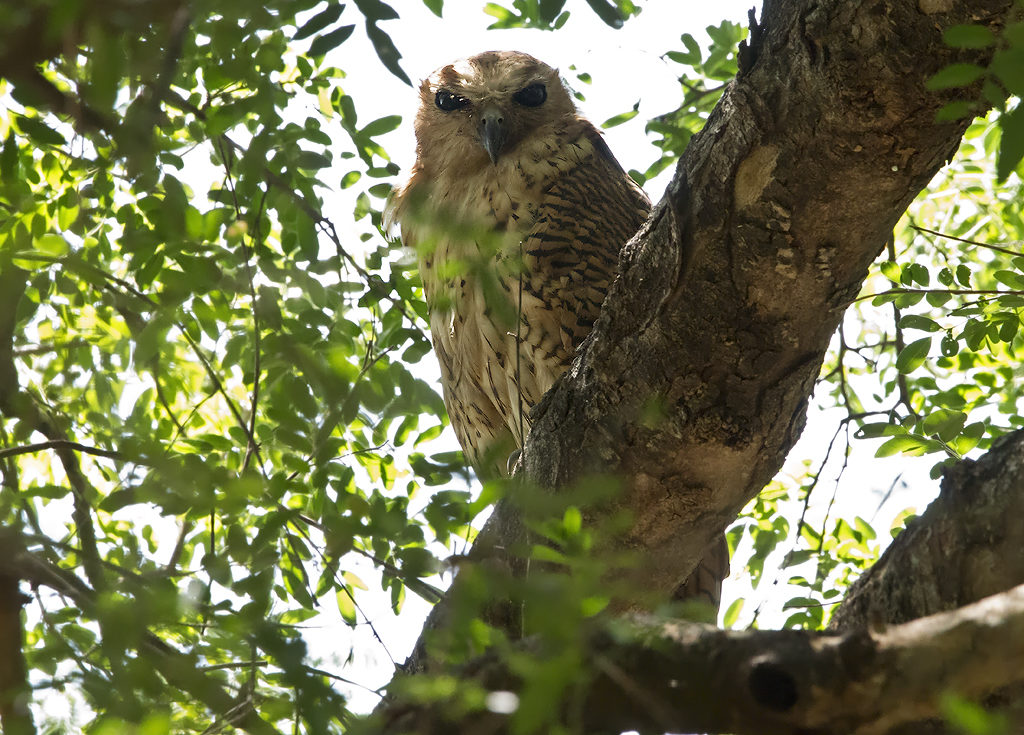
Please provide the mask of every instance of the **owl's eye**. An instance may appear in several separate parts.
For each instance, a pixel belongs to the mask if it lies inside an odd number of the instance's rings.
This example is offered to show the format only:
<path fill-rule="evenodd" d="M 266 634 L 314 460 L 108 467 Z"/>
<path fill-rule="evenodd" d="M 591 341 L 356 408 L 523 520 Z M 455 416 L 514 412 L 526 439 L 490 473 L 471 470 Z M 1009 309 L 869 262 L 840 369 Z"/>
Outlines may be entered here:
<path fill-rule="evenodd" d="M 538 107 L 546 101 L 547 95 L 545 84 L 540 83 L 534 83 L 518 91 L 512 98 L 521 105 L 528 107 Z"/>
<path fill-rule="evenodd" d="M 436 92 L 435 103 L 438 108 L 445 112 L 450 112 L 464 107 L 469 104 L 469 100 L 461 96 L 455 94 L 447 90 L 442 89 Z"/>

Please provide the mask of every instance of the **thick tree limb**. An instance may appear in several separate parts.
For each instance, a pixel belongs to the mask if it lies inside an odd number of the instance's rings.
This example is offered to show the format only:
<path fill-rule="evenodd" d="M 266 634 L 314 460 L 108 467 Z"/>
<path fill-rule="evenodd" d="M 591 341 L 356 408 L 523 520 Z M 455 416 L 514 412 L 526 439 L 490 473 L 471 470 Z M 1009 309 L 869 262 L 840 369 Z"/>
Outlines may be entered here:
<path fill-rule="evenodd" d="M 644 556 L 643 564 L 618 571 L 618 579 L 666 597 L 693 571 L 702 550 L 774 475 L 802 430 L 807 401 L 831 335 L 904 209 L 955 151 L 968 121 L 936 124 L 936 112 L 953 97 L 926 91 L 925 82 L 953 61 L 987 62 L 983 53 L 954 51 L 942 43 L 944 28 L 973 22 L 998 29 L 1012 10 L 1012 0 L 951 0 L 941 3 L 893 0 L 850 3 L 845 0 L 768 0 L 761 25 L 744 57 L 744 73 L 727 91 L 702 132 L 691 141 L 669 189 L 646 226 L 623 252 L 621 271 L 590 338 L 568 374 L 539 405 L 523 457 L 523 475 L 534 484 L 551 489 L 569 486 L 595 472 L 625 478 L 626 486 L 615 506 L 592 513 L 627 512 L 633 524 L 617 543 Z M 522 524 L 511 504 L 501 504 L 478 540 L 478 557 L 499 557 L 522 539 Z M 443 628 L 450 611 L 442 601 L 424 630 Z M 414 672 L 424 664 L 422 645 L 409 664 Z M 506 625 L 508 611 L 498 604 L 495 624 Z M 663 420 L 651 423 L 652 405 Z"/>
<path fill-rule="evenodd" d="M 943 694 L 950 692 L 967 697 L 980 697 L 1007 682 L 1024 681 L 1024 590 L 1024 585 L 961 609 L 913 621 L 873 635 L 864 630 L 844 635 L 819 635 L 798 631 L 725 631 L 709 626 L 639 618 L 628 630 L 594 637 L 590 669 L 598 673 L 584 686 L 581 729 L 588 733 L 649 732 L 730 732 L 739 735 L 876 735 L 890 732 L 899 725 L 939 715 Z M 397 706 L 380 714 L 390 720 L 386 732 L 452 733 L 451 707 L 443 705 L 405 710 Z M 503 659 L 494 657 L 477 663 L 469 674 L 493 688 L 518 688 Z M 458 721 L 458 732 L 509 732 L 510 717 L 485 711 Z"/>
<path fill-rule="evenodd" d="M 766 2 L 759 46 L 752 49 L 751 69 L 728 90 L 703 131 L 691 141 L 669 189 L 650 222 L 623 254 L 622 274 L 609 295 L 591 341 L 566 379 L 547 398 L 524 453 L 528 477 L 544 487 L 564 487 L 589 472 L 602 471 L 630 478 L 622 503 L 634 519 L 624 544 L 648 555 L 642 569 L 625 572 L 642 588 L 673 590 L 693 568 L 700 551 L 774 475 L 802 429 L 807 400 L 832 334 L 904 209 L 955 151 L 967 122 L 936 124 L 936 112 L 948 99 L 924 89 L 929 76 L 960 57 L 942 43 L 943 28 L 960 23 L 999 23 L 1010 8 L 1009 2 L 947 2 L 942 13 L 927 13 L 913 0 L 877 0 L 870 2 L 779 0 Z M 665 419 L 652 427 L 646 408 L 656 400 Z"/>
<path fill-rule="evenodd" d="M 1024 582 L 1024 528 L 1019 520 L 1024 516 L 1024 432 L 1019 431 L 1000 440 L 977 462 L 968 460 L 951 467 L 944 475 L 941 494 L 919 518 L 913 520 L 881 557 L 851 588 L 832 618 L 829 629 L 840 631 L 898 623 L 965 605 Z M 1024 683 L 1000 689 L 984 700 L 987 707 L 1004 712 L 1024 727 Z M 917 722 L 905 732 L 926 735 L 950 732 L 941 721 Z M 992 658 L 1002 657 L 1001 646 L 993 651 Z"/>
<path fill-rule="evenodd" d="M 940 497 L 900 535 L 878 563 L 857 582 L 833 618 L 833 627 L 847 633 L 825 636 L 793 631 L 729 632 L 696 625 L 643 620 L 628 634 L 595 636 L 589 666 L 596 677 L 584 685 L 585 732 L 615 732 L 636 729 L 655 732 L 814 733 L 945 733 L 939 704 L 944 693 L 1002 704 L 1018 700 L 1024 688 L 1024 539 L 1024 431 L 1004 437 L 981 460 L 960 462 L 946 472 Z M 389 732 L 450 732 L 451 707 L 413 707 L 391 704 L 382 712 Z M 489 687 L 517 690 L 521 684 L 506 670 L 504 660 L 496 656 L 478 661 L 457 673 Z M 506 717 L 484 712 L 458 722 L 461 731 L 503 732 L 510 724 Z M 1011 592 L 987 596 L 1018 584 Z"/>
<path fill-rule="evenodd" d="M 951 467 L 944 476 L 941 495 L 897 537 L 880 559 L 850 588 L 842 604 L 835 610 L 829 627 L 833 630 L 850 630 L 869 625 L 900 623 L 971 603 L 1024 582 L 1024 452 L 1024 432 L 1019 431 L 1005 437 L 978 461 L 965 460 Z"/>

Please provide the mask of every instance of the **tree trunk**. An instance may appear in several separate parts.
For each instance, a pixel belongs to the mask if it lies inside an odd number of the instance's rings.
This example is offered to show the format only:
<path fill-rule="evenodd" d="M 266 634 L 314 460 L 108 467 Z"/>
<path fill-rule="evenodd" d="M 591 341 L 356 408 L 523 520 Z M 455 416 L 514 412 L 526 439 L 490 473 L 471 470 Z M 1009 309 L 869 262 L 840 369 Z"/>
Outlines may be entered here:
<path fill-rule="evenodd" d="M 831 336 L 905 208 L 956 150 L 970 120 L 938 123 L 935 115 L 948 101 L 970 97 L 977 90 L 927 91 L 926 80 L 951 62 L 987 63 L 986 52 L 950 50 L 941 40 L 945 28 L 972 22 L 999 30 L 1012 10 L 1012 0 L 873 0 L 853 4 L 845 0 L 768 0 L 741 58 L 740 74 L 681 158 L 673 181 L 647 224 L 623 251 L 619 274 L 593 332 L 571 368 L 535 410 L 533 428 L 523 453 L 521 478 L 548 491 L 569 487 L 593 475 L 620 477 L 624 486 L 615 503 L 591 511 L 590 522 L 625 510 L 632 524 L 615 543 L 642 556 L 643 562 L 614 569 L 608 578 L 666 599 L 694 569 L 702 551 L 775 474 L 803 428 L 808 399 Z M 496 568 L 519 570 L 513 556 L 524 535 L 517 507 L 503 501 L 479 537 L 473 556 Z M 491 622 L 516 632 L 517 610 L 500 602 L 491 606 Z M 447 626 L 451 606 L 448 598 L 434 609 L 424 632 Z M 423 637 L 406 669 L 414 673 L 425 665 Z M 632 608 L 638 600 L 626 596 L 617 607 Z"/>

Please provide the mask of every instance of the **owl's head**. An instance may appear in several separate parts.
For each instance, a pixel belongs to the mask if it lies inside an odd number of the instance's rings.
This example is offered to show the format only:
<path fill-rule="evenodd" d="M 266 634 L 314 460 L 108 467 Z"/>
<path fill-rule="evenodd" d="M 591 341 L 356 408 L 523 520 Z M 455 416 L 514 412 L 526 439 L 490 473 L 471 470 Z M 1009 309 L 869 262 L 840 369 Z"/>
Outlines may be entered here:
<path fill-rule="evenodd" d="M 439 68 L 420 85 L 420 104 L 415 123 L 418 160 L 429 168 L 431 155 L 443 154 L 448 162 L 459 161 L 463 170 L 496 164 L 504 157 L 514 154 L 520 143 L 535 136 L 556 133 L 578 120 L 576 107 L 555 69 L 525 53 L 510 51 L 488 51 Z"/>

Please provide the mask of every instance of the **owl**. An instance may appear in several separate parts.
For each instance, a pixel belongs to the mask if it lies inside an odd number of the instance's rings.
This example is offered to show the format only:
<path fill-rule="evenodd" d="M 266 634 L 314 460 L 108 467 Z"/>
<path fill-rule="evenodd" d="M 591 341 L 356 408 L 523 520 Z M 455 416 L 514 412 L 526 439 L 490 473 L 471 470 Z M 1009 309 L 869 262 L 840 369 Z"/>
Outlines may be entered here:
<path fill-rule="evenodd" d="M 408 181 L 393 197 L 389 214 L 400 226 L 403 243 L 416 249 L 424 291 L 429 306 L 432 341 L 440 363 L 444 395 L 451 423 L 470 463 L 484 477 L 503 472 L 508 454 L 522 445 L 529 428 L 529 411 L 567 368 L 575 351 L 590 330 L 615 272 L 620 249 L 648 217 L 651 203 L 617 162 L 597 129 L 580 115 L 555 69 L 522 52 L 486 52 L 440 68 L 421 83 L 415 125 L 417 158 Z"/>
<path fill-rule="evenodd" d="M 555 69 L 523 52 L 489 51 L 443 66 L 421 83 L 415 120 L 416 160 L 407 183 L 393 194 L 386 218 L 399 225 L 404 245 L 416 249 L 448 416 L 469 461 L 483 478 L 504 474 L 510 452 L 522 447 L 530 426 L 530 410 L 566 370 L 597 317 L 617 267 L 620 250 L 648 218 L 652 206 L 643 191 L 620 166 L 598 130 L 578 112 L 571 95 Z M 705 592 L 717 605 L 717 588 L 722 576 L 718 562 L 711 575 L 706 565 L 696 570 L 682 591 L 687 598 Z M 719 560 L 724 546 L 714 546 Z"/>

